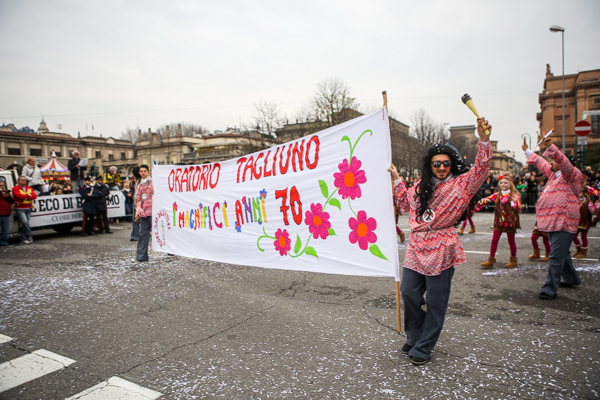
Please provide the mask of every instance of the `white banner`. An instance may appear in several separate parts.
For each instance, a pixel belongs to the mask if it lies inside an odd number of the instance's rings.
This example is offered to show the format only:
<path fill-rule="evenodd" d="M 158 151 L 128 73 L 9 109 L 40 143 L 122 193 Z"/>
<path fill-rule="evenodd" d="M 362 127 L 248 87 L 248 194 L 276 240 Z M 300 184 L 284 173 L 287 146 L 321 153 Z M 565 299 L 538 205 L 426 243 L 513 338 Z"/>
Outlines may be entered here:
<path fill-rule="evenodd" d="M 71 195 L 45 196 L 39 196 L 33 203 L 33 208 L 30 221 L 30 227 L 37 227 L 81 221 L 83 219 L 81 202 L 82 198 L 76 193 Z M 107 203 L 107 210 L 108 218 L 116 218 L 125 216 L 125 197 L 121 191 L 110 191 Z"/>
<path fill-rule="evenodd" d="M 384 109 L 306 137 L 255 153 L 219 163 L 183 166 L 155 165 L 153 169 L 154 190 L 152 239 L 153 250 L 209 260 L 262 267 L 351 275 L 394 277 L 398 280 L 398 253 L 390 175 L 387 169 L 391 163 L 391 150 L 388 117 Z"/>

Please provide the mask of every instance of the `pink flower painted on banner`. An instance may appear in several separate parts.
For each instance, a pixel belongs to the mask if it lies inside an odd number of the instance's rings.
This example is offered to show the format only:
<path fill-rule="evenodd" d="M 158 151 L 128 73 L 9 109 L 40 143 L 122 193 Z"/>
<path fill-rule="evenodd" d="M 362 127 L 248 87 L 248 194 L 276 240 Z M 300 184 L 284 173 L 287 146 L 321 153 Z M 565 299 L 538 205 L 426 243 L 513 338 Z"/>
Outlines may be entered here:
<path fill-rule="evenodd" d="M 376 235 L 373 231 L 378 227 L 375 218 L 367 218 L 366 212 L 361 210 L 357 213 L 357 218 L 349 218 L 349 226 L 351 230 L 349 237 L 350 242 L 354 244 L 354 243 L 358 242 L 359 247 L 363 250 L 368 250 L 368 243 L 374 243 L 378 240 Z"/>
<path fill-rule="evenodd" d="M 362 162 L 353 156 L 349 167 L 348 160 L 344 158 L 343 162 L 338 165 L 340 172 L 338 173 L 334 173 L 334 185 L 339 188 L 339 192 L 344 200 L 349 197 L 353 200 L 361 197 L 361 190 L 359 184 L 365 183 L 367 179 L 364 171 L 360 169 Z"/>
<path fill-rule="evenodd" d="M 291 241 L 288 234 L 287 230 L 278 229 L 275 234 L 276 239 L 274 242 L 275 249 L 280 252 L 281 256 L 287 255 L 288 252 L 291 248 Z"/>
<path fill-rule="evenodd" d="M 309 227 L 309 232 L 313 234 L 313 238 L 316 239 L 320 236 L 322 239 L 326 239 L 329 234 L 329 228 L 331 228 L 331 223 L 329 222 L 330 214 L 322 211 L 322 205 L 311 203 L 311 211 L 306 211 L 305 216 L 305 222 Z"/>

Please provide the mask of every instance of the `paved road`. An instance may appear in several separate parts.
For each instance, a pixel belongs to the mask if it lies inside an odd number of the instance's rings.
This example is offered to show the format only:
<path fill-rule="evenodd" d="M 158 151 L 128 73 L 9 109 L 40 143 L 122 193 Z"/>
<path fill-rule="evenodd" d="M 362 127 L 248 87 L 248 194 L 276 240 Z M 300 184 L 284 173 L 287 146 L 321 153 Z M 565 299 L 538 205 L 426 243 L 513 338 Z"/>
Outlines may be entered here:
<path fill-rule="evenodd" d="M 531 251 L 529 238 L 534 222 L 533 215 L 522 215 L 523 230 L 517 235 L 520 269 L 480 270 L 479 263 L 487 259 L 491 234 L 492 214 L 478 213 L 474 219 L 480 232 L 462 238 L 469 262 L 457 269 L 445 327 L 430 363 L 416 368 L 398 351 L 405 339 L 395 331 L 395 285 L 391 279 L 352 277 L 255 268 L 156 254 L 150 263 L 137 269 L 132 261 L 135 243 L 129 241 L 127 224 L 115 224 L 115 234 L 84 238 L 75 233 L 63 237 L 48 231 L 35 231 L 35 244 L 0 250 L 0 355 L 0 399 L 39 399 L 90 398 L 91 393 L 138 393 L 136 398 L 185 399 L 417 399 L 422 398 L 455 399 L 591 399 L 600 397 L 600 262 L 600 229 L 591 229 L 590 260 L 575 262 L 585 283 L 577 289 L 561 289 L 556 300 L 544 301 L 537 298 L 548 264 L 526 260 Z M 508 245 L 503 237 L 497 257 L 502 265 L 508 261 Z M 406 216 L 401 218 L 400 227 L 408 228 Z M 400 245 L 401 260 L 407 244 Z"/>

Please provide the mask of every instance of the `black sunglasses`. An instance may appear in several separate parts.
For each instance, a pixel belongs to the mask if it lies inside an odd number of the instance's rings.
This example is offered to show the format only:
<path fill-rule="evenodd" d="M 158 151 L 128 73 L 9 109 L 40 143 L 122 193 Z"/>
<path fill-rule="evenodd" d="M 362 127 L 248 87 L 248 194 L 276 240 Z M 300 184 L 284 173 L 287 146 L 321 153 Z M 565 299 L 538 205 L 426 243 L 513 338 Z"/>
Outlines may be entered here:
<path fill-rule="evenodd" d="M 444 160 L 446 161 L 432 161 L 432 166 L 435 168 L 440 168 L 442 164 L 445 168 L 449 168 L 451 166 L 451 162 L 448 160 Z"/>

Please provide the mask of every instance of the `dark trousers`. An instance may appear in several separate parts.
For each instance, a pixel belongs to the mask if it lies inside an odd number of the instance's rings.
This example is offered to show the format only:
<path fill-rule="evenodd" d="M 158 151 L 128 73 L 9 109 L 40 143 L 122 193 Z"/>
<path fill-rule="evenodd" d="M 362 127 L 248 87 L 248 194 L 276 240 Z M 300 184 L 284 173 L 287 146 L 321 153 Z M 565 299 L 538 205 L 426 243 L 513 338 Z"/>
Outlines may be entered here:
<path fill-rule="evenodd" d="M 136 260 L 143 261 L 148 261 L 148 249 L 150 241 L 152 218 L 151 216 L 147 217 L 141 217 L 140 222 L 139 239 L 137 245 Z"/>
<path fill-rule="evenodd" d="M 125 205 L 126 215 L 126 221 L 128 222 L 132 222 L 133 220 L 133 203 L 127 203 L 126 201 Z"/>
<path fill-rule="evenodd" d="M 132 222 L 132 230 L 130 235 L 130 239 L 136 241 L 140 240 L 139 239 L 140 231 L 140 224 L 137 222 L 136 221 L 135 217 Z"/>
<path fill-rule="evenodd" d="M 82 233 L 86 233 L 86 234 L 90 235 L 93 231 L 95 220 L 95 216 L 94 214 L 84 213 L 83 216 L 82 229 Z"/>
<path fill-rule="evenodd" d="M 443 327 L 451 289 L 451 283 L 455 268 L 448 268 L 439 275 L 435 276 L 427 276 L 403 267 L 401 290 L 404 306 L 405 330 L 407 337 L 407 343 L 413 347 L 408 356 L 428 359 L 439 338 Z M 427 303 L 427 312 L 421 308 Z M 427 301 L 423 298 L 426 291 Z"/>
<path fill-rule="evenodd" d="M 535 212 L 535 208 L 537 200 L 537 192 L 528 192 L 528 204 L 529 212 Z"/>
<path fill-rule="evenodd" d="M 549 267 L 547 276 L 544 284 L 541 289 L 542 292 L 556 298 L 558 286 L 562 278 L 565 283 L 573 285 L 579 285 L 582 281 L 577 272 L 573 266 L 570 250 L 570 246 L 575 234 L 564 231 L 548 232 L 551 246 L 551 251 L 549 257 Z"/>
<path fill-rule="evenodd" d="M 104 232 L 110 232 L 109 223 L 107 215 L 107 210 L 96 210 L 96 215 L 98 228 L 101 233 Z"/>

